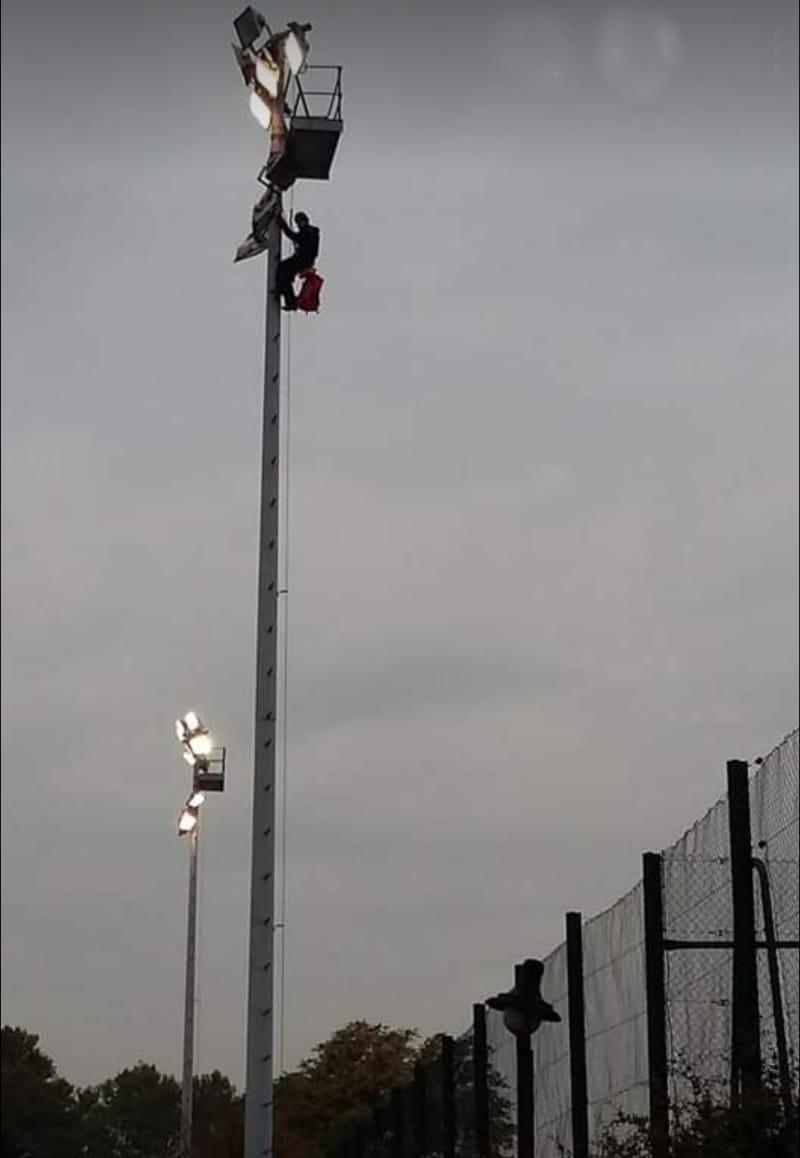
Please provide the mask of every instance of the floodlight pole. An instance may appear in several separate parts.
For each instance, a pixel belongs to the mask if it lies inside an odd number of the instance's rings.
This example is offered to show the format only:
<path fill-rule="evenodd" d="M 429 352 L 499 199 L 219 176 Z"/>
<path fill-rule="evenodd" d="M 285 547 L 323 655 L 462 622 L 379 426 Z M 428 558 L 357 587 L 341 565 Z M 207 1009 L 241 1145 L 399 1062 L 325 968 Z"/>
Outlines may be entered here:
<path fill-rule="evenodd" d="M 180 1136 L 180 1158 L 191 1158 L 192 1142 L 194 1030 L 197 909 L 197 875 L 199 836 L 199 817 L 198 822 L 189 835 L 190 852 L 185 985 L 184 1028 L 182 1074 Z"/>
<path fill-rule="evenodd" d="M 266 312 L 258 585 L 255 724 L 248 987 L 244 1158 L 271 1158 L 273 1147 L 273 1023 L 274 973 L 276 717 L 277 705 L 278 618 L 277 611 L 278 587 L 280 422 L 281 310 L 276 293 L 282 236 L 277 218 L 270 226 L 268 238 Z"/>

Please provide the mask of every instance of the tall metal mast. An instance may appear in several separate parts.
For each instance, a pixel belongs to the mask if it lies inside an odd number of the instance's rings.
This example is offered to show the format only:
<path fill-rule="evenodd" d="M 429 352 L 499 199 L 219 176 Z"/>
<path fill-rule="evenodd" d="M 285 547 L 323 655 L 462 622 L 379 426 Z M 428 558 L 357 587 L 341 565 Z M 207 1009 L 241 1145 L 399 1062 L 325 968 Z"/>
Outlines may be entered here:
<path fill-rule="evenodd" d="M 270 155 L 258 178 L 267 189 L 253 210 L 252 230 L 235 255 L 238 261 L 267 251 L 267 274 L 258 583 L 255 725 L 248 984 L 244 1158 L 273 1158 L 274 1046 L 273 1042 L 275 887 L 276 754 L 278 642 L 279 546 L 281 531 L 279 513 L 281 362 L 281 313 L 276 291 L 281 249 L 281 194 L 299 178 L 327 180 L 341 130 L 341 69 L 314 69 L 324 77 L 306 94 L 298 74 L 307 70 L 309 26 L 291 22 L 284 31 L 273 33 L 260 13 L 248 6 L 233 22 L 240 44 L 233 49 L 249 93 L 251 110 L 270 135 Z"/>
<path fill-rule="evenodd" d="M 245 1158 L 261 1158 L 272 1154 L 274 949 L 275 869 L 275 799 L 278 636 L 277 623 L 279 514 L 281 310 L 274 293 L 282 240 L 277 220 L 270 227 L 268 242 L 262 450 L 258 584 L 254 777 L 253 792 L 248 985 L 245 1126 Z"/>

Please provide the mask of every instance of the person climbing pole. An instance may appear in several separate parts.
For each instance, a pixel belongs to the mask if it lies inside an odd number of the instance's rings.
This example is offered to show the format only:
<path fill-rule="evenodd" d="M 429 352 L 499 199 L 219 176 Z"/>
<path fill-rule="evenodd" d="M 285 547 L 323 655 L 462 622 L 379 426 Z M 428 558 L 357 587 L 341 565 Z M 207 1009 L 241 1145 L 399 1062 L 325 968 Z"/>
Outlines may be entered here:
<path fill-rule="evenodd" d="M 296 229 L 292 229 L 281 214 L 279 220 L 281 229 L 284 235 L 293 242 L 294 252 L 292 256 L 282 260 L 279 264 L 277 276 L 277 296 L 283 299 L 283 309 L 293 311 L 297 309 L 297 299 L 294 288 L 295 278 L 304 271 L 313 268 L 318 255 L 320 242 L 320 230 L 312 225 L 307 214 L 301 211 L 295 214 Z"/>

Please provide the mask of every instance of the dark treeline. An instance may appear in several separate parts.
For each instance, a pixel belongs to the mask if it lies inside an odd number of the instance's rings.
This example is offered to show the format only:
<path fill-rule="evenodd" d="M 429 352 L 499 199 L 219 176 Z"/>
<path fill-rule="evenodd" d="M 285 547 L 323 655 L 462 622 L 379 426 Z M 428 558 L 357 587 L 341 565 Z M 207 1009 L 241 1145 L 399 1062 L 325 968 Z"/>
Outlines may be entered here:
<path fill-rule="evenodd" d="M 175 1078 L 142 1061 L 95 1086 L 77 1088 L 59 1075 L 53 1062 L 40 1047 L 38 1037 L 22 1028 L 2 1027 L 2 1158 L 166 1158 L 177 1153 L 180 1117 L 180 1087 Z M 335 1033 L 295 1069 L 281 1077 L 276 1088 L 275 1151 L 289 1158 L 328 1158 L 351 1127 L 385 1101 L 392 1088 L 410 1082 L 415 1062 L 435 1059 L 437 1039 L 421 1042 L 414 1030 L 397 1030 L 356 1020 Z M 243 1098 L 225 1075 L 217 1071 L 194 1078 L 193 1158 L 241 1158 L 243 1146 Z M 494 1102 L 503 1117 L 508 1104 L 497 1095 Z"/>
<path fill-rule="evenodd" d="M 76 1088 L 60 1076 L 33 1033 L 7 1026 L 2 1029 L 1 1158 L 172 1158 L 178 1151 L 180 1090 L 177 1080 L 142 1061 L 95 1086 Z M 438 1039 L 420 1040 L 414 1030 L 398 1030 L 354 1021 L 317 1046 L 296 1069 L 281 1076 L 276 1089 L 275 1147 L 278 1158 L 334 1158 L 358 1124 L 369 1122 L 377 1108 L 386 1106 L 392 1088 L 409 1085 L 417 1062 L 426 1063 L 435 1104 Z M 796 1158 L 798 1151 L 797 1095 L 787 1114 L 780 1082 L 768 1066 L 759 1098 L 746 1107 L 731 1107 L 726 1098 L 685 1074 L 693 1093 L 674 1108 L 670 1144 L 670 1158 Z M 241 1158 L 243 1151 L 243 1098 L 224 1074 L 216 1071 L 194 1079 L 193 1158 Z M 596 1134 L 593 1146 L 593 1158 L 653 1158 L 648 1119 L 621 1115 Z M 472 1072 L 469 1042 L 457 1042 L 455 1080 L 458 1155 L 473 1158 L 478 1150 L 471 1125 Z M 492 1158 L 513 1152 L 514 1128 L 508 1088 L 494 1069 L 490 1067 L 490 1126 Z M 429 1154 L 439 1152 L 432 1113 Z M 385 1155 L 388 1147 L 379 1143 L 370 1153 Z"/>
<path fill-rule="evenodd" d="M 140 1062 L 97 1085 L 78 1089 L 59 1075 L 52 1060 L 40 1049 L 38 1037 L 23 1029 L 6 1026 L 2 1028 L 2 1078 L 0 1130 L 2 1158 L 166 1158 L 176 1152 L 180 1117 L 180 1086 L 173 1076 L 160 1073 L 154 1065 Z M 194 1078 L 194 1158 L 238 1158 L 242 1152 L 243 1100 L 229 1080 L 219 1071 Z"/>

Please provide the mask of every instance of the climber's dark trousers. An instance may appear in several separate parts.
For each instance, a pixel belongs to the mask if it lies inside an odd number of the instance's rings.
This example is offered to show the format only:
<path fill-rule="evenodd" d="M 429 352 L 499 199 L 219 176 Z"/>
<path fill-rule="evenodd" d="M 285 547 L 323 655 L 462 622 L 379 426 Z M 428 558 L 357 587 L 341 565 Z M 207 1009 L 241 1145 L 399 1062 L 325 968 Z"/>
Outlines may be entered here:
<path fill-rule="evenodd" d="M 279 298 L 283 298 L 285 306 L 290 309 L 296 309 L 297 301 L 293 284 L 296 277 L 303 269 L 307 268 L 308 263 L 302 262 L 295 255 L 281 261 L 278 266 L 276 290 Z"/>

